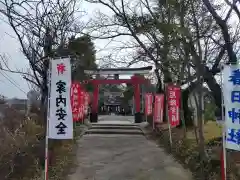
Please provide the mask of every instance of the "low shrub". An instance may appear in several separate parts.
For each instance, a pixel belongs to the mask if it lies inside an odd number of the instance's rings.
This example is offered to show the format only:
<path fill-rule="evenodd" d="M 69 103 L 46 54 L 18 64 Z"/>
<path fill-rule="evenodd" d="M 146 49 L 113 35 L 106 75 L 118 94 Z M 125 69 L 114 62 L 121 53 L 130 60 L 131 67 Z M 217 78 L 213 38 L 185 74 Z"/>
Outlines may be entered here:
<path fill-rule="evenodd" d="M 0 152 L 1 156 L 0 161 L 0 180 L 9 179 L 21 179 L 27 174 L 34 175 L 39 163 L 37 158 L 36 160 L 36 156 L 39 156 L 39 138 L 42 134 L 43 128 L 35 123 L 35 122 L 25 118 L 24 115 L 13 109 L 8 107 L 6 107 L 4 111 L 4 116 L 1 120 L 0 125 L 0 143 L 1 141 Z"/>
<path fill-rule="evenodd" d="M 0 144 L 1 142 L 0 151 L 0 180 L 43 180 L 44 161 L 45 139 L 44 129 L 43 126 L 38 124 L 41 120 L 40 115 L 36 114 L 30 118 L 26 118 L 23 114 L 11 108 L 7 107 L 4 110 L 4 115 L 0 122 Z M 68 170 L 72 165 L 74 161 L 74 148 L 75 140 L 71 140 L 57 141 L 50 140 L 49 142 L 50 156 L 49 179 L 56 180 L 64 180 Z"/>

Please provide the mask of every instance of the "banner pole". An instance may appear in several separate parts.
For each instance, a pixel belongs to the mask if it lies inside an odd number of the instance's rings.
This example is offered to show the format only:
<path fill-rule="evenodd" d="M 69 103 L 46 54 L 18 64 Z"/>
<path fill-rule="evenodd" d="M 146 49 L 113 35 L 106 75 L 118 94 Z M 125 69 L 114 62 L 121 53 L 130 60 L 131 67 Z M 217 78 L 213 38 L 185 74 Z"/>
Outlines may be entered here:
<path fill-rule="evenodd" d="M 48 137 L 49 132 L 48 128 L 49 130 L 49 126 L 48 123 L 49 125 L 49 120 L 47 120 L 47 125 L 46 129 L 47 127 L 46 131 L 45 144 L 45 178 L 43 179 L 48 180 L 48 176 L 49 162 L 49 154 L 48 150 L 49 138 L 48 139 L 49 135 Z"/>
<path fill-rule="evenodd" d="M 147 113 L 145 111 L 145 122 L 147 122 Z"/>
<path fill-rule="evenodd" d="M 143 111 L 145 115 L 145 122 L 147 122 L 147 112 L 146 114 L 147 108 L 146 109 L 147 101 L 147 97 L 145 92 L 144 97 L 144 106 L 143 104 L 144 110 Z"/>
<path fill-rule="evenodd" d="M 153 113 L 152 124 L 153 127 L 152 127 L 154 131 L 155 127 L 155 111 L 156 105 L 155 100 L 156 102 L 156 92 L 153 97 L 154 101 Z"/>
<path fill-rule="evenodd" d="M 48 137 L 47 133 L 48 135 L 48 131 L 46 134 L 45 143 L 45 180 L 48 180 L 48 171 L 49 163 L 48 148 Z M 48 125 L 48 122 L 47 123 Z"/>
<path fill-rule="evenodd" d="M 155 129 L 155 116 L 153 116 L 152 127 L 154 131 Z"/>
<path fill-rule="evenodd" d="M 168 114 L 168 106 L 166 102 L 166 116 L 168 124 L 169 134 L 169 138 L 170 146 L 172 149 L 172 135 L 171 126 Z"/>
<path fill-rule="evenodd" d="M 49 176 L 48 172 L 49 168 L 49 148 L 48 150 L 49 142 L 49 126 L 50 110 L 50 101 L 49 103 L 51 96 L 50 98 L 51 88 L 51 59 L 49 59 L 49 64 L 47 84 L 48 84 L 48 88 L 47 103 L 47 117 L 45 117 L 47 122 L 46 125 L 46 129 L 45 146 L 45 166 L 44 179 L 47 180 L 48 180 Z"/>
<path fill-rule="evenodd" d="M 225 135 L 226 131 L 225 127 L 225 123 L 224 108 L 224 100 L 223 91 L 221 91 L 221 95 L 222 100 L 221 107 L 221 112 L 222 116 L 221 114 L 222 124 L 222 143 L 221 160 L 221 176 L 222 176 L 221 180 L 226 180 L 226 173 L 227 175 L 226 166 L 226 150 Z M 221 90 L 223 89 L 223 74 L 221 70 L 220 80 L 221 82 Z"/>
<path fill-rule="evenodd" d="M 145 122 L 148 122 L 148 112 L 149 108 L 148 110 L 148 104 L 152 104 L 151 103 L 150 99 L 151 100 L 150 96 L 151 97 L 150 95 L 148 99 L 147 97 L 147 93 L 145 93 L 144 96 L 144 105 L 145 109 L 144 107 L 145 117 Z"/>
<path fill-rule="evenodd" d="M 171 124 L 169 119 L 168 110 L 168 86 L 166 83 L 165 85 L 166 99 L 165 97 L 166 101 L 166 112 L 165 110 L 166 116 L 167 122 L 168 122 L 169 136 L 170 147 L 172 148 L 172 137 Z"/>

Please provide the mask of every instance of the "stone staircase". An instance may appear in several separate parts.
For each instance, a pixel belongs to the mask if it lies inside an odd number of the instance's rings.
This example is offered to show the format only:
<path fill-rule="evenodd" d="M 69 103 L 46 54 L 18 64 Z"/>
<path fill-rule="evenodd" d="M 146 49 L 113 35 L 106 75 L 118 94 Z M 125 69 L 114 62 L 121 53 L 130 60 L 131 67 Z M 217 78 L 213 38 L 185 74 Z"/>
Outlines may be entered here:
<path fill-rule="evenodd" d="M 111 134 L 128 135 L 142 135 L 144 134 L 140 127 L 138 125 L 132 124 L 101 124 L 95 123 L 94 125 L 93 123 L 85 133 L 86 134 Z"/>

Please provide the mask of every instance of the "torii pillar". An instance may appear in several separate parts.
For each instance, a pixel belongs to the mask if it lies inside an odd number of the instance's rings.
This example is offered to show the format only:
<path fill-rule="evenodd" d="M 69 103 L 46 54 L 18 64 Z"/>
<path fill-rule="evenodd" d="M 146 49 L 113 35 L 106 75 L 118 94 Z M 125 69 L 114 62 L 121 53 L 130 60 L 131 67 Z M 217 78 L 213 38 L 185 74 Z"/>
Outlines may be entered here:
<path fill-rule="evenodd" d="M 134 94 L 135 112 L 135 123 L 141 123 L 142 121 L 141 107 L 140 89 L 140 83 L 141 85 L 144 81 L 142 78 L 135 75 L 130 78 L 132 79 L 126 80 L 114 80 L 114 84 L 122 83 L 123 81 L 126 82 L 131 83 L 134 89 Z M 90 121 L 94 123 L 98 121 L 98 108 L 99 90 L 99 82 L 100 84 L 102 83 L 97 80 L 93 80 L 92 82 L 94 87 L 92 105 L 92 109 L 90 115 Z M 111 80 L 105 80 L 107 82 Z"/>
<path fill-rule="evenodd" d="M 97 122 L 98 122 L 98 108 L 99 92 L 99 84 L 94 81 L 93 82 L 93 87 L 94 89 L 93 94 L 92 107 L 90 115 L 90 121 L 94 123 Z"/>
<path fill-rule="evenodd" d="M 135 75 L 131 77 L 132 84 L 134 89 L 134 95 L 135 111 L 135 123 L 141 123 L 142 121 L 141 107 L 140 88 L 140 83 L 141 85 L 140 78 L 137 76 Z"/>

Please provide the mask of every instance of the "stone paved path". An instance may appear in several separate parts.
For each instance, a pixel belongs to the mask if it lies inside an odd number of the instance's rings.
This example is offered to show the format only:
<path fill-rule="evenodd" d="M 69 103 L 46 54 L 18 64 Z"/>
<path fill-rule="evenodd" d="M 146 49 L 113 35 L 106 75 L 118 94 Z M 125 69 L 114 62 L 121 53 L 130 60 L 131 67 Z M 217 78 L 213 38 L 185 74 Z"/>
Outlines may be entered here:
<path fill-rule="evenodd" d="M 69 176 L 69 180 L 192 180 L 191 174 L 175 161 L 172 157 L 167 154 L 153 142 L 146 139 L 143 135 L 117 134 L 85 134 L 79 141 L 79 147 L 77 156 L 78 166 L 75 173 Z M 104 118 L 109 120 L 112 116 Z"/>

